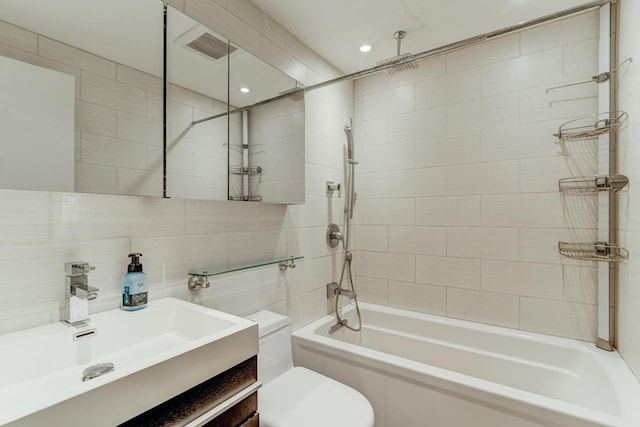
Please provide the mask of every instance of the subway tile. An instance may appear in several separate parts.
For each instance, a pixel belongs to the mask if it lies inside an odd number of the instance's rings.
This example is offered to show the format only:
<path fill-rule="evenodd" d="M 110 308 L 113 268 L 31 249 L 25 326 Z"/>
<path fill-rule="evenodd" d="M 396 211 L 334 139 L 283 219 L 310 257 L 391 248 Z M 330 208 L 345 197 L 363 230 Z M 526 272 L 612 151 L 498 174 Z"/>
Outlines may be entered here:
<path fill-rule="evenodd" d="M 596 267 L 589 266 L 585 267 L 569 265 L 563 266 L 564 278 L 564 300 L 570 302 L 574 302 L 586 304 L 597 304 L 598 272 Z"/>
<path fill-rule="evenodd" d="M 520 328 L 524 330 L 594 342 L 596 338 L 596 321 L 597 309 L 595 305 L 573 303 L 544 299 L 521 297 L 520 302 Z"/>
<path fill-rule="evenodd" d="M 248 202 L 219 202 L 193 201 L 187 200 L 185 203 L 185 225 L 187 234 L 226 232 L 246 232 L 259 230 L 259 205 Z"/>
<path fill-rule="evenodd" d="M 447 166 L 447 195 L 455 195 L 489 194 L 504 193 L 517 193 L 519 188 L 519 161 L 504 161 L 496 162 L 454 166 Z"/>
<path fill-rule="evenodd" d="M 514 295 L 510 295 L 455 288 L 447 288 L 447 316 L 456 318 L 507 327 L 518 328 L 519 312 L 519 297 Z"/>
<path fill-rule="evenodd" d="M 105 136 L 88 133 L 82 133 L 81 138 L 81 160 L 83 163 L 98 164 L 108 166 L 112 166 L 132 168 L 146 168 L 147 162 L 147 145 L 131 141 L 125 141 Z"/>
<path fill-rule="evenodd" d="M 117 194 L 117 167 L 105 166 L 91 164 L 75 163 L 75 192 L 82 193 Z"/>
<path fill-rule="evenodd" d="M 20 27 L 16 26 L 4 21 L 0 21 L 0 39 L 2 43 L 37 55 L 37 34 Z"/>
<path fill-rule="evenodd" d="M 511 92 L 561 81 L 563 73 L 563 48 L 557 48 L 526 55 L 482 67 L 482 96 L 490 96 L 507 92 Z"/>
<path fill-rule="evenodd" d="M 161 77 L 140 71 L 122 64 L 117 64 L 117 80 L 145 91 L 157 94 L 162 94 L 163 90 L 163 82 Z"/>
<path fill-rule="evenodd" d="M 377 73 L 375 74 L 354 80 L 354 97 L 361 97 L 364 95 L 386 90 L 388 86 L 389 73 Z"/>
<path fill-rule="evenodd" d="M 521 50 L 523 54 L 539 51 L 571 43 L 577 41 L 598 37 L 599 33 L 599 15 L 597 11 L 590 11 L 574 17 L 565 18 L 557 21 L 535 27 L 531 29 L 525 30 L 521 33 Z"/>
<path fill-rule="evenodd" d="M 398 142 L 400 143 L 389 144 L 367 147 L 362 147 L 356 155 L 359 162 L 357 169 L 357 173 L 368 172 L 376 172 L 394 170 L 403 170 L 414 167 L 414 146 L 412 142 Z M 329 152 L 325 146 L 324 151 Z"/>
<path fill-rule="evenodd" d="M 101 106 L 80 101 L 75 101 L 75 127 L 76 131 L 84 132 L 88 132 L 99 135 L 111 136 L 115 137 L 117 134 L 117 119 L 116 110 L 111 108 Z"/>
<path fill-rule="evenodd" d="M 360 225 L 355 227 L 355 246 L 358 250 L 382 252 L 386 252 L 389 251 L 389 244 L 388 231 L 389 227 L 385 226 L 374 226 Z"/>
<path fill-rule="evenodd" d="M 426 80 L 415 84 L 415 107 L 416 111 L 420 111 L 453 104 L 480 98 L 481 94 L 481 76 L 479 70 L 470 70 L 462 72 L 448 75 L 438 78 Z"/>
<path fill-rule="evenodd" d="M 444 195 L 446 190 L 445 181 L 446 172 L 444 167 L 438 168 L 430 168 L 414 169 L 399 171 L 390 171 L 387 175 L 389 195 L 395 197 L 418 197 Z"/>
<path fill-rule="evenodd" d="M 546 192 L 553 192 L 558 191 L 558 181 L 563 178 L 574 176 L 572 172 L 565 156 L 542 157 L 529 159 L 524 159 L 520 161 L 520 191 L 523 193 Z"/>
<path fill-rule="evenodd" d="M 512 228 L 486 228 L 464 227 L 449 227 L 447 230 L 447 256 L 456 257 L 511 260 L 518 260 L 519 256 L 519 236 L 518 229 Z"/>
<path fill-rule="evenodd" d="M 372 278 L 363 276 L 357 276 L 356 281 L 356 292 L 360 301 L 378 304 L 388 305 L 389 297 L 389 281 L 385 279 Z"/>
<path fill-rule="evenodd" d="M 473 289 L 480 289 L 480 260 L 476 259 L 447 257 L 443 256 L 428 256 L 416 255 L 416 282 L 421 283 L 439 285 L 450 287 Z"/>
<path fill-rule="evenodd" d="M 406 281 L 413 281 L 415 277 L 415 256 L 408 254 L 400 254 L 371 252 L 364 252 L 363 267 L 363 275 L 370 277 Z"/>
<path fill-rule="evenodd" d="M 216 192 L 216 183 L 210 178 L 176 174 L 171 173 L 167 175 L 167 194 L 173 198 L 204 200 L 221 200 L 220 196 L 226 194 L 226 188 L 224 193 Z M 222 196 L 222 201 L 226 198 Z"/>
<path fill-rule="evenodd" d="M 517 57 L 519 54 L 520 34 L 511 34 L 488 41 L 477 44 L 464 49 L 455 50 L 447 53 L 446 57 L 447 73 L 454 73 L 511 58 Z"/>
<path fill-rule="evenodd" d="M 128 113 L 129 112 L 117 111 L 117 136 L 121 138 L 143 142 L 151 144 L 156 144 L 161 145 L 163 140 L 163 133 L 162 122 L 139 115 Z"/>
<path fill-rule="evenodd" d="M 162 179 L 163 177 L 161 172 L 136 169 L 116 168 L 116 194 L 146 196 L 153 196 L 158 197 L 162 196 Z"/>
<path fill-rule="evenodd" d="M 481 289 L 485 291 L 542 298 L 562 300 L 563 296 L 563 271 L 561 265 L 484 260 L 481 263 Z"/>
<path fill-rule="evenodd" d="M 265 36 L 271 39 L 277 45 L 284 49 L 285 47 L 285 36 L 286 30 L 279 24 L 268 16 L 258 7 L 248 0 L 239 0 L 226 3 L 226 7 L 228 11 L 246 23 L 251 28 L 255 29 Z"/>
<path fill-rule="evenodd" d="M 415 167 L 428 167 L 458 164 L 479 162 L 481 150 L 480 137 L 480 132 L 473 132 L 473 133 L 449 135 L 437 137 L 416 139 L 415 144 Z"/>
<path fill-rule="evenodd" d="M 363 96 L 363 120 L 371 120 L 381 117 L 414 111 L 414 89 L 412 85 L 407 85 Z"/>
<path fill-rule="evenodd" d="M 388 230 L 388 251 L 395 253 L 403 253 L 427 255 L 446 255 L 446 229 L 442 227 L 395 226 L 390 226 Z"/>
<path fill-rule="evenodd" d="M 447 105 L 447 134 L 462 133 L 504 126 L 513 123 L 517 123 L 519 116 L 519 112 L 518 103 L 520 98 L 519 93 L 514 92 L 451 105 Z"/>
<path fill-rule="evenodd" d="M 319 304 L 318 301 L 322 301 L 322 298 L 326 298 L 326 291 L 323 287 L 322 289 L 317 289 L 301 295 L 294 296 L 288 299 L 288 316 L 290 317 L 292 330 L 295 330 L 318 319 L 327 314 L 327 309 L 323 304 Z"/>
<path fill-rule="evenodd" d="M 359 202 L 360 201 L 371 198 L 389 197 L 392 193 L 389 186 L 388 179 L 388 172 L 373 173 L 362 173 L 356 172 L 356 190 Z"/>
<path fill-rule="evenodd" d="M 445 315 L 446 311 L 446 289 L 445 287 L 420 284 L 389 280 L 389 306 L 415 311 L 439 315 Z"/>
<path fill-rule="evenodd" d="M 557 138 L 553 136 L 561 122 L 557 121 L 550 121 L 526 125 L 514 125 L 492 129 L 486 129 L 481 132 L 481 157 L 482 161 L 492 161 L 514 159 L 524 159 L 536 157 L 558 155 L 561 150 Z"/>
<path fill-rule="evenodd" d="M 560 195 L 556 193 L 537 193 L 533 194 L 518 194 L 487 196 L 482 196 L 482 226 L 523 227 L 545 227 L 550 228 L 563 226 L 564 222 Z"/>
<path fill-rule="evenodd" d="M 520 123 L 529 123 L 554 120 L 567 119 L 564 121 L 581 116 L 587 116 L 597 112 L 597 87 L 593 85 L 580 85 L 552 91 L 547 93 L 547 89 L 553 85 L 547 85 L 549 86 L 523 90 L 520 94 Z"/>
<path fill-rule="evenodd" d="M 147 111 L 147 103 L 146 92 L 135 87 L 107 78 L 91 73 L 83 71 L 81 74 L 81 99 L 84 101 L 120 110 L 138 114 L 146 115 Z"/>
<path fill-rule="evenodd" d="M 598 74 L 598 55 L 599 49 L 597 37 L 592 39 L 583 41 L 573 44 L 564 46 L 564 80 L 583 79 L 589 80 L 593 76 Z"/>
<path fill-rule="evenodd" d="M 277 259 L 287 258 L 287 234 L 286 230 L 272 230 L 270 231 L 246 232 L 240 232 L 230 233 L 228 246 L 229 250 L 229 265 L 232 267 L 240 267 Z M 314 264 L 313 262 L 305 263 L 307 267 Z"/>
<path fill-rule="evenodd" d="M 287 247 L 289 256 L 304 256 L 305 259 L 326 256 L 335 251 L 329 248 L 326 242 L 326 226 L 324 227 L 304 227 L 288 228 L 288 235 Z"/>
<path fill-rule="evenodd" d="M 438 197 L 416 198 L 416 225 L 447 226 L 473 226 L 480 225 L 481 216 L 481 200 L 480 196 L 450 196 L 446 197 Z"/>
<path fill-rule="evenodd" d="M 387 117 L 366 121 L 357 121 L 357 126 L 354 126 L 354 141 L 356 141 L 355 149 L 358 149 L 363 146 L 369 146 L 387 144 L 389 141 L 387 137 L 388 121 Z M 356 155 L 358 154 L 356 150 Z"/>
<path fill-rule="evenodd" d="M 444 135 L 446 132 L 446 109 L 442 107 L 421 111 L 409 112 L 388 116 L 388 130 L 387 139 L 390 143 Z"/>
<path fill-rule="evenodd" d="M 143 263 L 145 271 L 154 287 L 167 285 L 173 283 L 186 280 L 188 271 L 220 271 L 228 268 L 228 239 L 225 233 L 214 234 L 142 237 L 131 239 L 131 249 L 143 253 Z"/>
<path fill-rule="evenodd" d="M 45 57 L 77 67 L 83 70 L 113 79 L 116 79 L 116 63 L 75 47 L 53 40 L 43 36 L 38 36 L 38 54 Z"/>
<path fill-rule="evenodd" d="M 413 225 L 415 222 L 415 200 L 407 198 L 400 199 L 366 199 L 361 201 L 364 208 L 364 224 L 369 225 Z"/>

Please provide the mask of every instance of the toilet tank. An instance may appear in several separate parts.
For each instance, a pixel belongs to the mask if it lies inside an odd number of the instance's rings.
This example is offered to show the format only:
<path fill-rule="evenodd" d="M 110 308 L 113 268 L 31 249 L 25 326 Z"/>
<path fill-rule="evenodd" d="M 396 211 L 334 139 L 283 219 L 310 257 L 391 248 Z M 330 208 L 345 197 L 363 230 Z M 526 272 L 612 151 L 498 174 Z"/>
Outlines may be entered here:
<path fill-rule="evenodd" d="M 265 310 L 247 316 L 248 319 L 258 323 L 259 329 L 258 379 L 260 381 L 265 384 L 293 368 L 291 341 L 291 331 L 289 318 L 285 316 Z"/>

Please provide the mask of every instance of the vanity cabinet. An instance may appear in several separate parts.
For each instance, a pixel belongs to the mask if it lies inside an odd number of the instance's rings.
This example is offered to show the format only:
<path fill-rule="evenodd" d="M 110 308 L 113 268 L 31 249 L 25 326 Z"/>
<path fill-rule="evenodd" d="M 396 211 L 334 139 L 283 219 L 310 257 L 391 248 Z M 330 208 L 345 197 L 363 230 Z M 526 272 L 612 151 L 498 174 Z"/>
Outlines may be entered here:
<path fill-rule="evenodd" d="M 178 426 L 235 427 L 251 427 L 259 425 L 259 417 L 257 413 L 257 390 L 261 384 L 257 382 L 257 355 L 248 359 L 225 371 L 135 417 L 120 425 L 122 427 L 145 426 Z M 170 377 L 165 380 L 170 381 Z"/>

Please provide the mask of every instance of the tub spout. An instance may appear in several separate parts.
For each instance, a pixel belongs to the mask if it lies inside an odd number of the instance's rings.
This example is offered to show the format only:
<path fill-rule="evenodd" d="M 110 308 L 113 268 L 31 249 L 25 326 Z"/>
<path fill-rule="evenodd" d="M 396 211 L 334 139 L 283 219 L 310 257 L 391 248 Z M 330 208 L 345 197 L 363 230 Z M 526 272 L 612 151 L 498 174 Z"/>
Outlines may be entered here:
<path fill-rule="evenodd" d="M 344 289 L 340 289 L 338 293 L 340 295 L 348 297 L 350 299 L 355 299 L 357 298 L 357 294 L 353 291 Z"/>

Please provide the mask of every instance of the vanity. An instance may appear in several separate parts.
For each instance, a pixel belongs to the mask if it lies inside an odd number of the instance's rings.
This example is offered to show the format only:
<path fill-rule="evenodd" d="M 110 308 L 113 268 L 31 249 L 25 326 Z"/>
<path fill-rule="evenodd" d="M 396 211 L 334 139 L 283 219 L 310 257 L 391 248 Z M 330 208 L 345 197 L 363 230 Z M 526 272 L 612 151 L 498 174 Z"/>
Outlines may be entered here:
<path fill-rule="evenodd" d="M 59 322 L 0 336 L 0 352 L 3 356 L 3 363 L 0 367 L 0 425 L 13 427 L 56 424 L 70 426 L 163 425 L 218 426 L 257 425 L 257 375 L 258 329 L 256 324 L 245 319 L 173 298 L 164 298 L 150 302 L 144 310 L 129 312 L 114 309 L 93 315 L 90 323 L 81 327 L 71 327 Z M 84 374 L 89 368 L 108 363 L 113 364 L 114 369 L 89 379 Z"/>

